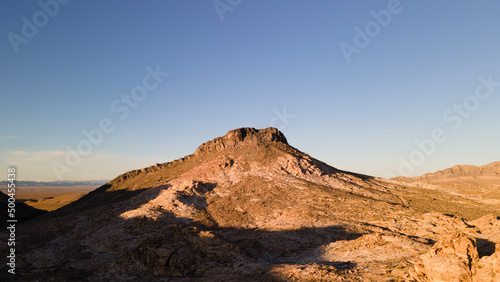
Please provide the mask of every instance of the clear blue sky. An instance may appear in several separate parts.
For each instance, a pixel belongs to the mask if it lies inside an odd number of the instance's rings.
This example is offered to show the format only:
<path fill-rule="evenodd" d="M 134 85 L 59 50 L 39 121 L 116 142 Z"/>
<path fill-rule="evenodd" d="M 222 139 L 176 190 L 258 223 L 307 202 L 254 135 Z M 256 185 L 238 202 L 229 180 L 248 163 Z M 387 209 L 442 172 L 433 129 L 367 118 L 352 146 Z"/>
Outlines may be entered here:
<path fill-rule="evenodd" d="M 393 174 L 418 175 L 458 164 L 483 165 L 500 159 L 500 86 L 496 81 L 500 82 L 500 3 L 496 1 L 363 1 L 218 1 L 215 9 L 213 1 L 70 1 L 66 4 L 48 0 L 40 0 L 47 5 L 46 11 L 35 1 L 2 1 L 0 9 L 1 24 L 0 57 L 0 180 L 7 178 L 7 166 L 17 166 L 19 180 L 57 180 L 58 176 L 64 180 L 110 179 L 126 171 L 176 159 L 192 153 L 202 143 L 239 127 L 264 128 L 274 124 L 284 132 L 291 145 L 337 168 L 383 177 Z M 103 134 L 103 141 L 95 143 L 80 160 L 69 163 L 67 149 L 90 144 L 81 131 L 97 129 L 102 119 L 110 121 L 114 131 Z M 121 101 L 121 97 L 141 88 L 145 78 L 151 90 L 132 107 Z M 414 142 L 432 137 L 435 129 L 441 130 L 440 143 L 427 144 L 427 155 Z M 148 77 L 147 66 L 170 74 L 159 83 Z M 358 49 L 347 60 L 341 48 L 342 43 Z M 291 117 L 284 123 L 276 113 L 285 109 Z M 491 95 L 478 78 L 489 78 Z M 372 12 L 381 15 L 381 23 L 377 22 Z M 482 100 L 473 95 L 478 86 Z M 362 36 L 368 36 L 369 42 L 362 42 Z M 461 115 L 454 106 L 462 107 Z"/>

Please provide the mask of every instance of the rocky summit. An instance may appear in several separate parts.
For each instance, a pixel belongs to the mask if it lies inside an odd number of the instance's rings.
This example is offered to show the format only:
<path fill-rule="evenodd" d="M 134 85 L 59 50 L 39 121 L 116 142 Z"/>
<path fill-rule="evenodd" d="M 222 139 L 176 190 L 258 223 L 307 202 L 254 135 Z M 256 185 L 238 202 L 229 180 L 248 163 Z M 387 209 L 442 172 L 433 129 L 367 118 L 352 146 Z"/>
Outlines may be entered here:
<path fill-rule="evenodd" d="M 420 179 L 383 179 L 337 169 L 308 155 L 291 146 L 283 134 L 275 128 L 258 129 L 240 128 L 202 144 L 193 154 L 177 160 L 124 173 L 73 203 L 19 225 L 17 233 L 20 247 L 17 259 L 18 276 L 24 281 L 320 281 L 500 281 L 500 206 L 493 190 L 489 199 L 474 197 L 458 188 L 442 187 L 437 183 Z"/>

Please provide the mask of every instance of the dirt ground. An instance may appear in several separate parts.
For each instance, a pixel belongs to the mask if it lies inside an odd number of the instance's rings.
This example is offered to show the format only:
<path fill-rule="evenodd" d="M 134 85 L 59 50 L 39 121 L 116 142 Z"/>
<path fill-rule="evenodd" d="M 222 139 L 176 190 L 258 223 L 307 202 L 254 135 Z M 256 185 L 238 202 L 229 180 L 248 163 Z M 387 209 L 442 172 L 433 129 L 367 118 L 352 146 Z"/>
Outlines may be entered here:
<path fill-rule="evenodd" d="M 89 192 L 99 187 L 97 186 L 19 186 L 16 190 L 16 199 L 29 205 L 36 208 L 49 211 L 55 210 L 72 202 L 77 200 Z M 0 190 L 5 193 L 7 192 L 7 186 L 2 186 Z"/>

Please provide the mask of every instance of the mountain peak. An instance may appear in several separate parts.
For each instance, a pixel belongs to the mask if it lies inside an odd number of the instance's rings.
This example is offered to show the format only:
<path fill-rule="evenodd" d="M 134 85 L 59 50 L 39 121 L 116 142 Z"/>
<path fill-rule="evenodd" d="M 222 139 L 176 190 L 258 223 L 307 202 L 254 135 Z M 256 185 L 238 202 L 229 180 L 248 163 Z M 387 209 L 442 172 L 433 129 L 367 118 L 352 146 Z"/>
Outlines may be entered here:
<path fill-rule="evenodd" d="M 255 136 L 260 138 L 262 140 L 268 142 L 280 142 L 288 145 L 287 140 L 283 133 L 278 130 L 278 129 L 273 127 L 269 127 L 264 129 L 258 129 L 246 127 L 245 128 L 241 128 L 233 130 L 228 131 L 225 137 L 229 139 L 236 138 L 243 142 L 246 136 L 251 137 Z"/>
<path fill-rule="evenodd" d="M 236 147 L 241 144 L 247 142 L 252 143 L 265 142 L 282 143 L 288 145 L 287 139 L 282 132 L 277 129 L 273 127 L 269 127 L 264 129 L 257 129 L 249 127 L 240 128 L 228 131 L 225 136 L 216 138 L 203 144 L 199 146 L 195 153 L 196 154 L 203 152 L 208 152 L 217 151 L 225 148 L 232 147 Z"/>

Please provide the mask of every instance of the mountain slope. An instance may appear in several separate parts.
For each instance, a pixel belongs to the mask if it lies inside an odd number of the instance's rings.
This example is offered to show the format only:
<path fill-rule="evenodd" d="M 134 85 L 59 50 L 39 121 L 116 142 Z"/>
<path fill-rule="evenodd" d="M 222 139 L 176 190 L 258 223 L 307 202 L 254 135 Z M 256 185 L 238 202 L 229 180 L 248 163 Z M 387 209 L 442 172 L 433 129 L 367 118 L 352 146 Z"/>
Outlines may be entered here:
<path fill-rule="evenodd" d="M 15 218 L 8 218 L 9 213 L 8 212 L 9 196 L 4 193 L 0 191 L 0 205 L 1 209 L 0 214 L 0 218 L 2 227 L 8 225 L 7 222 L 8 219 L 15 219 L 19 222 L 22 222 L 33 219 L 46 213 L 46 211 L 35 208 L 23 203 L 16 200 L 14 208 L 15 210 Z"/>
<path fill-rule="evenodd" d="M 118 177 L 74 203 L 63 209 L 64 213 L 102 204 L 108 204 L 122 199 L 118 196 L 122 193 L 128 196 L 142 190 L 165 185 L 176 179 L 200 180 L 216 183 L 220 187 L 227 187 L 236 184 L 250 176 L 269 181 L 283 180 L 288 181 L 292 180 L 296 181 L 301 180 L 321 185 L 334 186 L 338 189 L 359 195 L 396 203 L 401 203 L 397 196 L 391 194 L 374 179 L 368 176 L 342 171 L 332 167 L 309 156 L 288 145 L 286 138 L 275 128 L 256 130 L 252 128 L 243 128 L 230 131 L 224 137 L 220 137 L 201 145 L 193 154 L 175 161 L 128 172 Z"/>
<path fill-rule="evenodd" d="M 412 178 L 402 177 L 401 176 L 394 179 L 408 183 L 420 183 L 434 186 L 434 189 L 438 189 L 444 192 L 456 195 L 482 203 L 496 206 L 500 206 L 500 162 L 494 162 L 487 165 L 481 166 L 463 165 L 459 165 L 433 173 L 429 173 L 424 175 Z"/>
<path fill-rule="evenodd" d="M 426 201 L 437 194 L 423 195 L 419 189 L 394 180 L 386 180 L 336 169 L 290 146 L 281 132 L 274 128 L 261 129 L 239 128 L 200 146 L 193 154 L 178 160 L 125 173 L 78 200 L 66 206 L 19 227 L 20 239 L 25 247 L 19 255 L 19 269 L 23 280 L 149 280 L 170 279 L 212 281 L 216 280 L 267 281 L 300 280 L 353 281 L 364 280 L 406 279 L 419 263 L 419 256 L 429 250 L 434 242 L 447 232 L 455 231 L 482 239 L 475 248 L 485 257 L 490 257 L 493 242 L 500 242 L 499 234 L 495 230 L 500 224 L 495 215 L 480 220 L 477 226 L 461 219 L 413 208 L 413 202 Z M 496 211 L 476 206 L 474 201 L 442 195 L 439 200 L 447 199 L 452 207 L 479 209 L 483 214 Z M 421 278 L 428 274 L 419 270 L 413 274 Z"/>
<path fill-rule="evenodd" d="M 487 165 L 482 166 L 462 165 L 457 165 L 447 169 L 433 173 L 429 173 L 415 178 L 413 179 L 420 180 L 437 180 L 453 178 L 464 177 L 485 177 L 487 176 L 500 177 L 500 162 L 494 162 Z"/>

